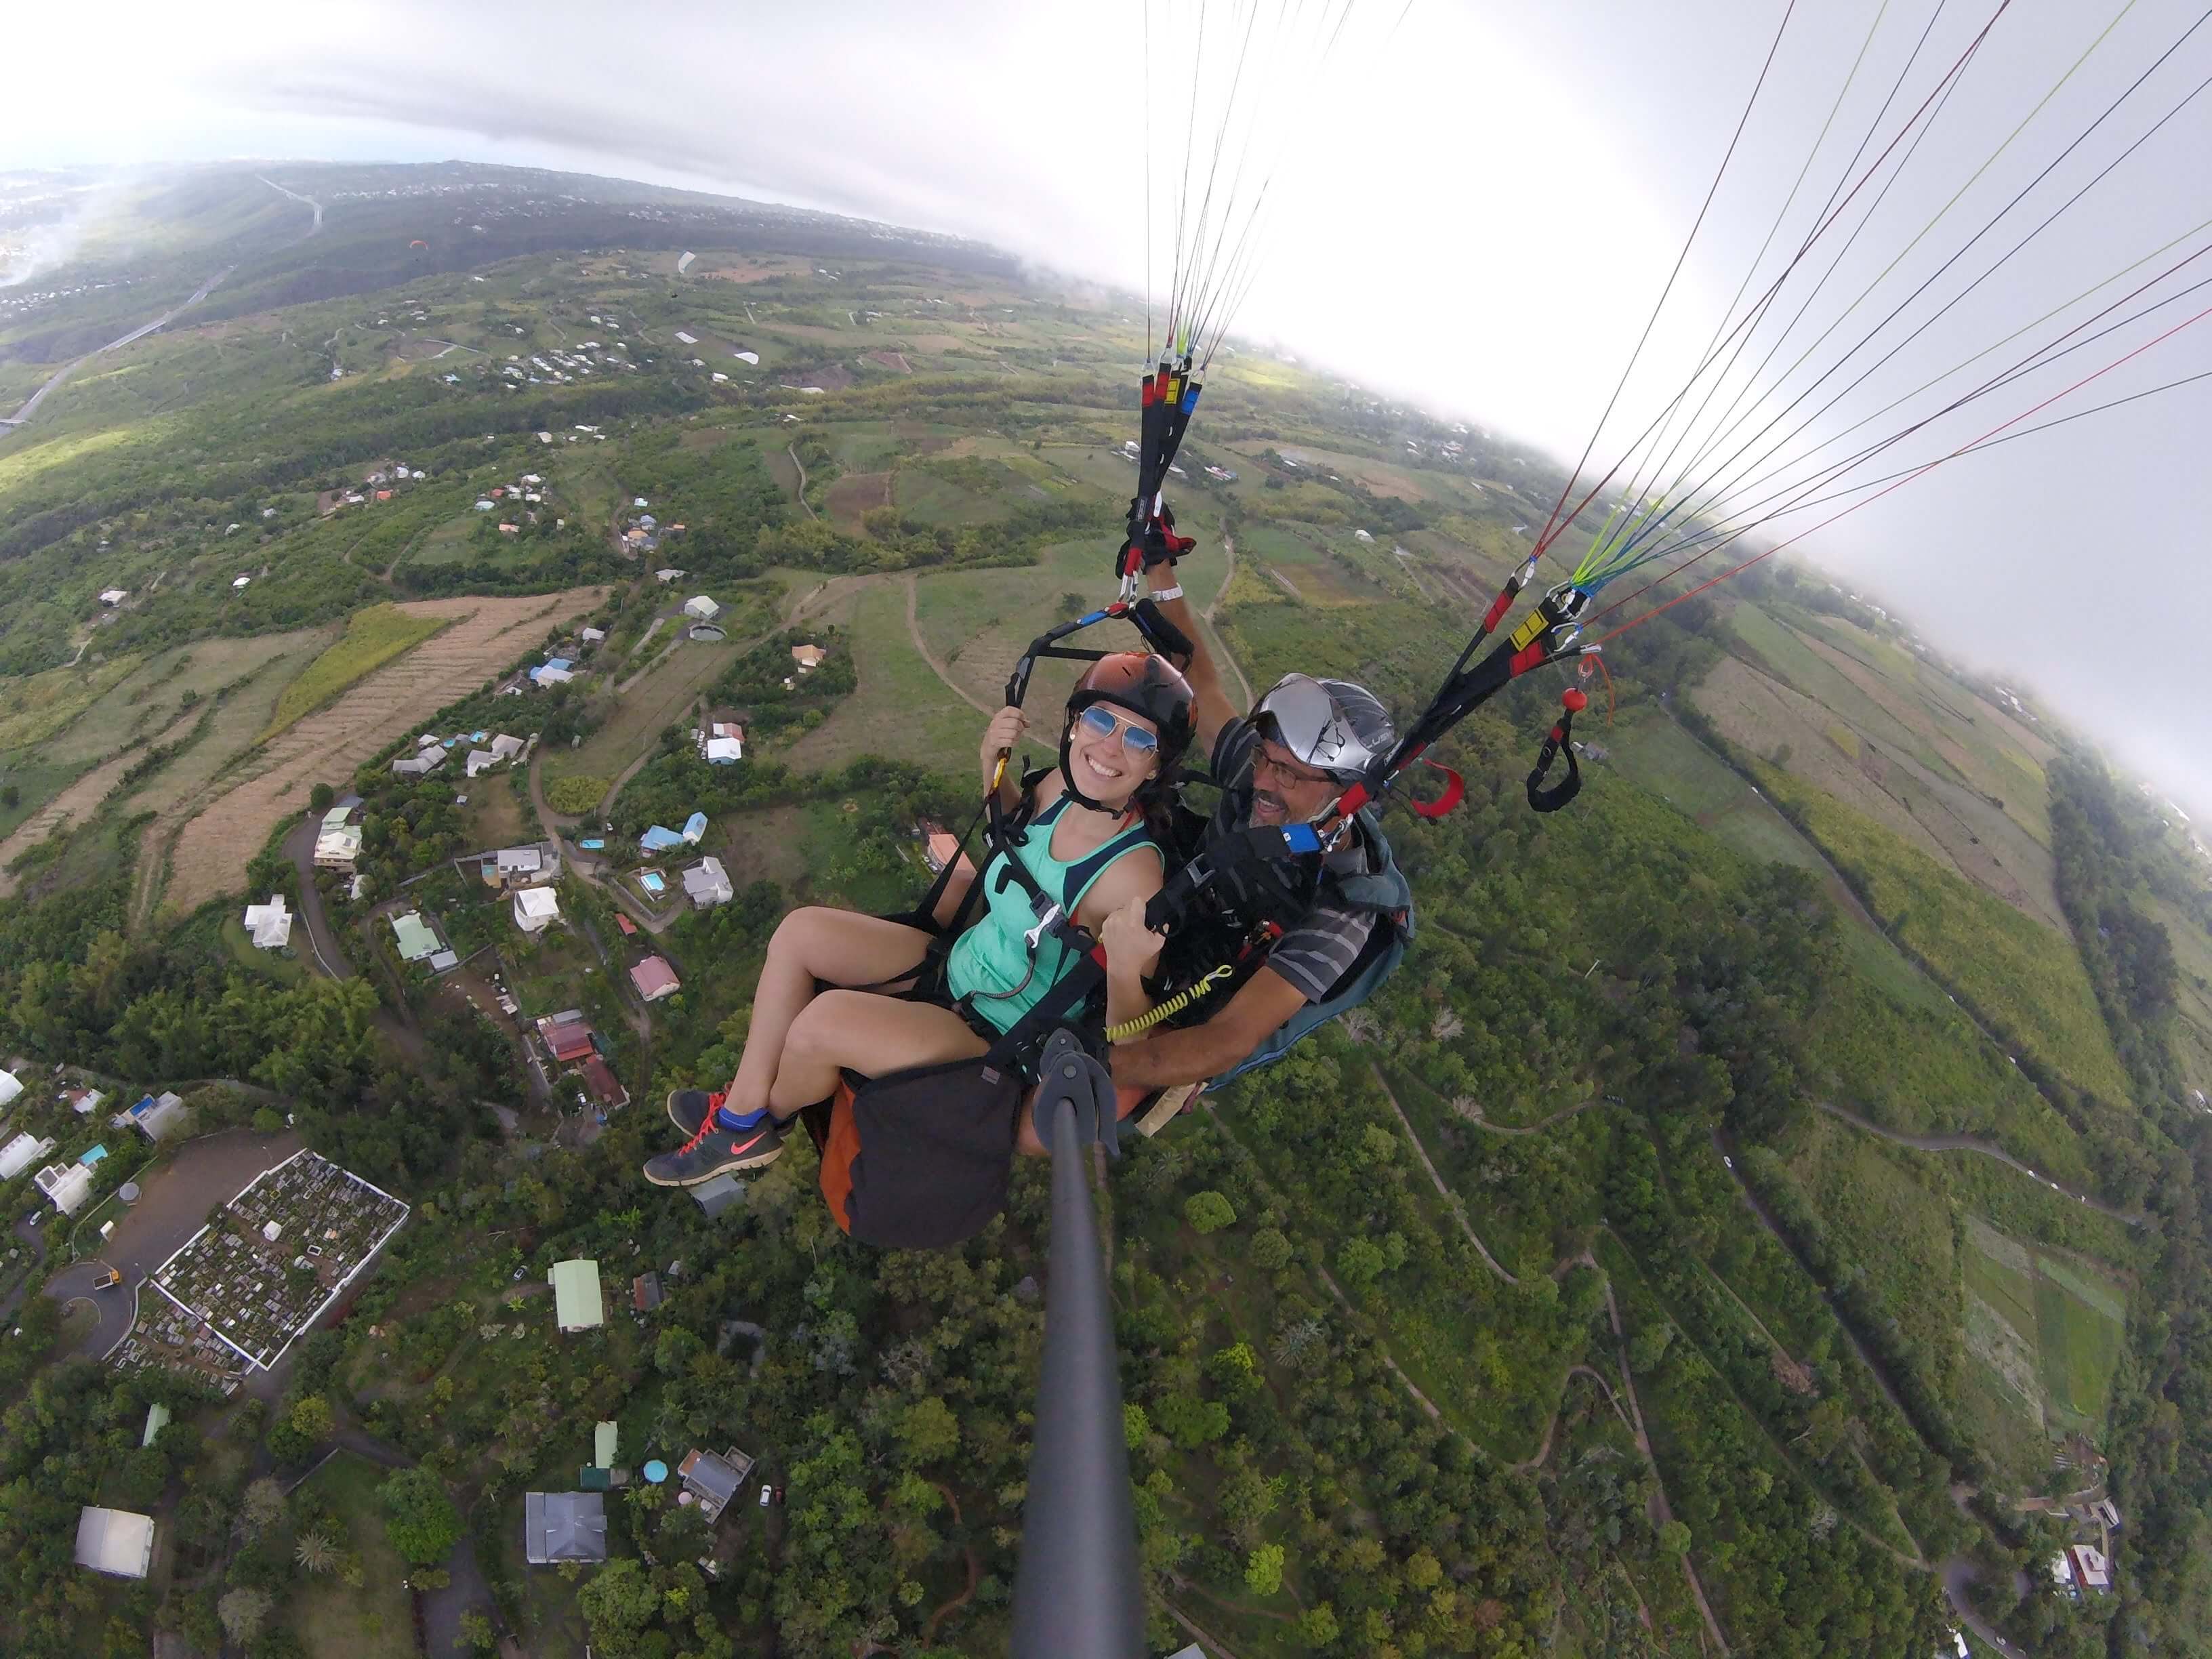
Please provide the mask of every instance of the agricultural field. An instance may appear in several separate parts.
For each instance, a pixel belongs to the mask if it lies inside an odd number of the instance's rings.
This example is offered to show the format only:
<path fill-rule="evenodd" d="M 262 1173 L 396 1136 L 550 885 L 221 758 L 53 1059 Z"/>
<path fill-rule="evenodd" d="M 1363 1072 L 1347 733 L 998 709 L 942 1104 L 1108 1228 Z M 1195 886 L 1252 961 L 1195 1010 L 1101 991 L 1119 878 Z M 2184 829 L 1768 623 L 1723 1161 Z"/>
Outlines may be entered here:
<path fill-rule="evenodd" d="M 349 617 L 344 635 L 318 657 L 286 689 L 262 738 L 265 741 L 303 717 L 329 704 L 360 679 L 451 625 L 454 617 L 386 605 L 370 607 Z"/>
<path fill-rule="evenodd" d="M 2004 1400 L 2014 1412 L 2054 1441 L 2073 1433 L 2102 1434 L 2108 1391 L 2122 1351 L 2126 1311 L 2124 1290 L 2076 1258 L 2013 1240 L 1976 1218 L 1969 1218 L 1963 1260 L 1968 1351 L 1982 1395 Z"/>
<path fill-rule="evenodd" d="M 447 623 L 439 636 L 358 682 L 331 704 L 294 723 L 245 762 L 246 775 L 216 796 L 180 829 L 170 850 L 166 905 L 180 915 L 236 885 L 240 846 L 258 846 L 280 818 L 301 807 L 314 781 L 343 781 L 354 767 L 412 728 L 420 720 L 471 690 L 537 644 L 547 629 L 597 607 L 605 590 L 592 588 L 542 597 L 416 601 L 406 611 Z"/>
<path fill-rule="evenodd" d="M 19 815 L 18 827 L 0 842 L 0 896 L 11 890 L 7 864 L 99 808 L 158 744 L 177 751 L 124 799 L 125 812 L 149 809 L 167 813 L 258 740 L 283 685 L 328 638 L 319 631 L 302 631 L 173 650 L 143 665 L 81 710 L 61 732 L 39 749 L 40 766 L 66 775 L 60 787 Z"/>
<path fill-rule="evenodd" d="M 1857 881 L 1875 914 L 1972 1006 L 2009 1032 L 2051 1068 L 2115 1103 L 2130 1102 L 2132 1095 L 2078 955 L 2052 947 L 2048 930 L 1980 890 L 1881 826 L 1771 767 L 1760 769 L 1771 791 L 1795 812 L 1839 868 Z"/>
<path fill-rule="evenodd" d="M 1996 711 L 1956 684 L 1937 684 L 1936 673 L 1887 641 L 1844 635 L 1844 625 L 1823 617 L 1822 634 L 1843 635 L 1842 645 L 1778 621 L 1759 605 L 1737 604 L 1730 611 L 1730 627 L 1745 655 L 1720 664 L 1696 689 L 1692 699 L 1739 748 L 1775 763 L 1887 828 L 2030 917 L 2062 931 L 2040 770 L 2025 744 L 2004 736 Z M 1874 665 L 1894 663 L 1887 677 Z"/>

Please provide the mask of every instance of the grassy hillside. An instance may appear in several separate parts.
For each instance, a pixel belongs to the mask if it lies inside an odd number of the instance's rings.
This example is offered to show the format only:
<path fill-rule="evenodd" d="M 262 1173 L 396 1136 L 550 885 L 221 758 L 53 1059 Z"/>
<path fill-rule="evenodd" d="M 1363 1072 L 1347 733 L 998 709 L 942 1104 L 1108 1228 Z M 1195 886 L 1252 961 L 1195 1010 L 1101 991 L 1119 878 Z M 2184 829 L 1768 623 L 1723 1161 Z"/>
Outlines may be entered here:
<path fill-rule="evenodd" d="M 1803 786 L 1778 769 L 1761 769 L 1768 790 L 1789 807 L 1859 890 L 1875 915 L 1972 1008 L 2057 1073 L 2113 1103 L 2129 1103 L 2131 1091 L 2078 957 L 2052 943 L 2049 931 L 1967 883 L 1866 817 Z"/>

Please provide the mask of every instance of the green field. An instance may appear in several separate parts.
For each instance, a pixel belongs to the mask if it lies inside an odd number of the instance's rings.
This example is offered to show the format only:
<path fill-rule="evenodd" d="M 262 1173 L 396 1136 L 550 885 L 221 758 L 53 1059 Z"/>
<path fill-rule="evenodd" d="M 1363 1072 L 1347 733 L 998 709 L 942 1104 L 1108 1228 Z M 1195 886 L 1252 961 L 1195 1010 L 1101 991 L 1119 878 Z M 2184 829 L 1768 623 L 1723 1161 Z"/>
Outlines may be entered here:
<path fill-rule="evenodd" d="M 933 768 L 965 779 L 980 740 L 985 717 L 951 692 L 915 649 L 906 627 L 904 587 L 893 580 L 860 589 L 852 604 L 849 628 L 860 689 L 792 746 L 790 759 L 807 770 L 831 770 L 865 753 L 881 756 Z M 823 619 L 840 620 L 835 610 Z"/>
<path fill-rule="evenodd" d="M 41 746 L 45 757 L 64 763 L 90 763 L 146 740 L 183 712 L 207 706 L 207 701 L 225 686 L 249 678 L 257 687 L 272 677 L 281 683 L 288 671 L 295 671 L 310 648 L 330 641 L 327 630 L 297 630 L 179 647 L 157 653 L 82 711 L 64 731 Z M 263 672 L 281 658 L 289 660 L 271 677 Z"/>
<path fill-rule="evenodd" d="M 344 635 L 319 655 L 285 689 L 262 738 L 269 738 L 334 700 L 356 682 L 442 630 L 451 619 L 410 614 L 393 605 L 383 603 L 355 613 L 349 620 Z"/>
<path fill-rule="evenodd" d="M 1760 768 L 1769 788 L 1790 805 L 1839 867 L 1856 878 L 1878 918 L 1962 995 L 2054 1069 L 2112 1103 L 2130 1103 L 2132 1095 L 2079 957 L 2070 950 L 2055 949 L 2050 931 L 1908 845 L 1882 827 L 1772 768 Z"/>
<path fill-rule="evenodd" d="M 931 471 L 925 465 L 901 467 L 894 481 L 893 504 L 901 515 L 927 525 L 965 527 L 992 522 L 1005 516 L 1009 508 L 1001 496 L 1020 486 L 1022 480 L 1004 467 L 995 467 L 991 489 L 973 489 Z"/>
<path fill-rule="evenodd" d="M 557 747 L 544 751 L 540 769 L 548 781 L 589 776 L 610 781 L 653 749 L 663 728 L 672 724 L 689 725 L 701 695 L 740 654 L 737 640 L 702 643 L 677 635 L 677 642 L 613 706 L 600 726 L 574 748 Z M 656 646 L 668 632 L 665 627 Z"/>
<path fill-rule="evenodd" d="M 126 655 L 82 668 L 58 668 L 30 677 L 10 677 L 0 682 L 6 693 L 4 705 L 0 707 L 0 752 L 40 745 L 67 726 L 104 694 L 131 675 L 138 665 L 137 659 Z"/>
<path fill-rule="evenodd" d="M 1917 1180 L 1909 1153 L 1891 1147 L 1823 1115 L 1814 1115 L 1793 1129 L 1785 1145 L 1790 1176 L 1830 1233 L 1874 1287 L 1932 1388 L 1947 1396 L 1956 1386 L 1960 1359 L 1960 1262 L 1954 1245 L 1952 1209 L 1942 1191 Z"/>
<path fill-rule="evenodd" d="M 416 1652 L 410 1595 L 401 1586 L 408 1570 L 387 1539 L 376 1491 L 387 1473 L 349 1452 L 341 1451 L 310 1477 L 301 1491 L 316 1498 L 337 1517 L 341 1535 L 333 1541 L 358 1555 L 363 1568 L 363 1588 L 349 1589 L 337 1575 L 309 1579 L 287 1606 L 283 1620 L 315 1659 L 407 1659 Z"/>
<path fill-rule="evenodd" d="M 1968 1340 L 1976 1361 L 1994 1374 L 1995 1391 L 2054 1437 L 2076 1430 L 2100 1435 L 2111 1384 L 2124 1341 L 2125 1295 L 2114 1283 L 2049 1251 L 2018 1243 L 1970 1217 L 1964 1261 L 1966 1290 L 1982 1307 L 1969 1308 Z"/>

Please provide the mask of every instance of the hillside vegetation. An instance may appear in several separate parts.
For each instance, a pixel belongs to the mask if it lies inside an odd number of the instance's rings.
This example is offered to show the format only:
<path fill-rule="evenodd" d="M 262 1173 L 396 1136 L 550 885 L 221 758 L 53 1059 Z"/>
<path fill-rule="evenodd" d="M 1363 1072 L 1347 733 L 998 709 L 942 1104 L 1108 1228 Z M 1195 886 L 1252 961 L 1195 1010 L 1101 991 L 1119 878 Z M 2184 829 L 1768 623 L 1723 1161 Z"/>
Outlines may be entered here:
<path fill-rule="evenodd" d="M 22 1334 L 0 1351 L 0 1649 L 33 1659 L 226 1645 L 223 1608 L 263 1607 L 254 1655 L 406 1648 L 397 1561 L 480 1650 L 503 1634 L 535 1656 L 1003 1653 L 1025 1513 L 1042 1303 L 1054 1266 L 1044 1169 L 1018 1168 L 1006 1213 L 957 1251 L 876 1253 L 836 1231 L 801 1134 L 717 1217 L 638 1176 L 674 1139 L 663 1097 L 729 1079 L 769 938 L 795 905 L 898 911 L 927 880 L 919 830 L 973 814 L 976 737 L 1028 641 L 1104 600 L 1127 502 L 1140 330 L 965 244 L 641 185 L 459 165 L 264 168 L 325 208 L 325 228 L 252 173 L 212 168 L 128 193 L 119 232 L 87 244 L 82 295 L 0 311 L 8 386 L 189 295 L 183 270 L 234 273 L 169 328 L 88 364 L 0 445 L 0 809 L 14 891 L 0 899 L 0 1053 L 26 1060 L 12 1121 L 73 1158 L 94 1136 L 55 1089 L 191 1090 L 198 1130 L 283 1129 L 416 1206 L 373 1269 L 254 1400 L 189 1374 L 81 1358 L 60 1252 L 0 1266 Z M 1453 815 L 1387 819 L 1418 913 L 1406 965 L 1365 1007 L 1125 1150 L 1103 1189 L 1151 1650 L 1200 1644 L 1243 1659 L 1931 1655 L 1970 1617 L 2034 1656 L 2206 1659 L 2212 1601 L 2212 884 L 2185 830 L 2025 711 L 1808 565 L 1781 560 L 1678 605 L 1609 647 L 1572 808 L 1532 815 L 1523 781 L 1565 682 L 1532 674 L 1436 747 L 1468 787 Z M 1563 481 L 1512 441 L 1243 346 L 1218 360 L 1170 494 L 1199 547 L 1180 574 L 1239 692 L 1294 670 L 1358 678 L 1406 716 L 1431 690 Z M 605 1421 L 625 1468 L 736 1445 L 759 1470 L 716 1524 L 641 1480 L 609 1501 L 607 1563 L 558 1571 L 522 1559 L 527 1493 L 572 1491 Z M 66 1559 L 79 1505 L 94 1499 L 155 1515 L 163 1544 L 145 1585 L 94 1598 Z M 526 935 L 475 854 L 558 838 L 560 926 Z M 2063 1504 L 2118 1501 L 2115 1594 L 2074 1603 L 2050 1585 L 2051 1553 L 2105 1534 Z M 354 870 L 299 872 L 285 838 L 325 793 L 360 795 Z M 401 751 L 478 729 L 538 738 L 527 763 L 395 777 Z M 161 1210 L 176 1152 L 105 1133 L 96 1189 L 142 1181 L 122 1243 Z M 556 1332 L 544 1279 L 570 1259 L 600 1264 L 606 1325 Z M 1044 661 L 1030 691 L 1030 759 L 1048 761 L 1075 660 Z M 548 1063 L 535 1021 L 574 1012 L 605 1074 Z M 398 958 L 393 918 L 417 910 L 456 954 L 447 975 Z M 279 893 L 297 916 L 289 953 L 252 949 L 240 906 Z M 732 900 L 694 908 L 678 878 L 703 855 L 722 861 Z M 700 841 L 647 862 L 637 838 L 698 814 Z M 628 991 L 647 954 L 682 981 L 650 1005 Z M 744 729 L 742 762 L 705 760 L 708 722 Z M 46 1203 L 27 1170 L 0 1188 L 20 1217 Z M 556 655 L 571 682 L 496 690 Z"/>

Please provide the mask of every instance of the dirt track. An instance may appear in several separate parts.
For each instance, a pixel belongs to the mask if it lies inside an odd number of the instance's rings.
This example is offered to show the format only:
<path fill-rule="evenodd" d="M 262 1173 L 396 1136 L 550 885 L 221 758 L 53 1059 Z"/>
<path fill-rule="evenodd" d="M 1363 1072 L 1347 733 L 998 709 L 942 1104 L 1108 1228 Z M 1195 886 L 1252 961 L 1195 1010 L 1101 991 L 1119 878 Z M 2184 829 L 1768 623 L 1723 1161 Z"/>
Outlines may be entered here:
<path fill-rule="evenodd" d="M 318 781 L 342 786 L 357 765 L 427 716 L 482 684 L 493 672 L 528 648 L 549 627 L 592 609 L 605 592 L 595 587 L 517 598 L 462 598 L 404 604 L 398 607 L 412 615 L 460 618 L 445 631 L 363 679 L 331 706 L 296 722 L 250 759 L 255 773 L 216 799 L 184 826 L 173 844 L 166 907 L 180 915 L 237 886 L 244 860 L 264 842 L 271 827 L 303 806 L 307 792 Z"/>

